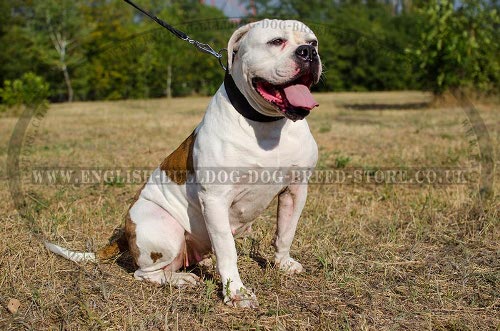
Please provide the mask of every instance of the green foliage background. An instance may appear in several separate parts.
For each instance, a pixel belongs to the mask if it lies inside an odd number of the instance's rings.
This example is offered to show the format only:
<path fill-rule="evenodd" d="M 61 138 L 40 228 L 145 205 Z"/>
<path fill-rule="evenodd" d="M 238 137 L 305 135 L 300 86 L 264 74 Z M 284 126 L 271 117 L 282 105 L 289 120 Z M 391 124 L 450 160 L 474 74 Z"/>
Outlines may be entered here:
<path fill-rule="evenodd" d="M 228 19 L 219 9 L 201 4 L 199 0 L 176 1 L 136 0 L 138 4 L 200 41 L 208 43 L 217 49 L 225 47 L 232 32 L 242 23 L 264 17 L 273 18 L 294 18 L 304 21 L 317 33 L 320 43 L 320 51 L 325 69 L 321 82 L 314 89 L 318 91 L 358 91 L 415 89 L 430 90 L 439 95 L 448 89 L 465 86 L 487 92 L 497 92 L 500 68 L 499 64 L 498 1 L 466 0 L 455 3 L 450 0 L 411 1 L 407 0 L 343 0 L 331 1 L 313 0 L 305 2 L 296 0 L 239 2 L 244 6 L 255 5 L 257 16 L 240 19 Z M 68 81 L 76 100 L 106 100 L 160 97 L 167 95 L 169 88 L 173 96 L 209 95 L 215 92 L 223 78 L 223 73 L 216 59 L 200 52 L 163 29 L 122 1 L 96 0 L 81 2 L 62 0 L 0 0 L 0 82 L 18 79 L 28 71 L 42 77 L 50 85 L 50 101 L 66 101 L 69 96 Z M 65 41 L 64 56 L 54 48 L 56 39 Z"/>

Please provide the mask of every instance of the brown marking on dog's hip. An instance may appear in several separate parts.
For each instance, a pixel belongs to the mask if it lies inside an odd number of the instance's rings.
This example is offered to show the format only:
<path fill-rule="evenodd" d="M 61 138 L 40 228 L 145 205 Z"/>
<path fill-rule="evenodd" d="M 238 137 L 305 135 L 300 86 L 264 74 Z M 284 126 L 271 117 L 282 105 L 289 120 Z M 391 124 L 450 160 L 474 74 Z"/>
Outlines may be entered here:
<path fill-rule="evenodd" d="M 130 210 L 135 203 L 139 198 L 140 195 L 146 184 L 145 182 L 142 187 L 138 191 L 134 197 L 133 201 L 131 203 L 126 215 L 125 228 L 125 235 L 128 243 L 129 251 L 136 265 L 140 254 L 140 251 L 137 245 L 136 240 L 136 226 L 133 222 L 130 216 Z"/>
<path fill-rule="evenodd" d="M 135 263 L 137 264 L 140 253 L 139 249 L 136 242 L 136 226 L 131 219 L 128 213 L 127 213 L 125 225 L 125 229 L 127 241 L 129 246 L 129 251 Z"/>
<path fill-rule="evenodd" d="M 152 252 L 151 251 L 150 256 L 153 261 L 153 263 L 156 263 L 156 261 L 163 257 L 163 254 L 159 252 Z"/>
<path fill-rule="evenodd" d="M 188 174 L 193 172 L 193 158 L 192 154 L 196 136 L 196 134 L 193 130 L 193 133 L 174 151 L 160 164 L 160 169 L 166 172 L 167 176 L 174 182 L 179 185 L 184 184 L 187 180 Z"/>

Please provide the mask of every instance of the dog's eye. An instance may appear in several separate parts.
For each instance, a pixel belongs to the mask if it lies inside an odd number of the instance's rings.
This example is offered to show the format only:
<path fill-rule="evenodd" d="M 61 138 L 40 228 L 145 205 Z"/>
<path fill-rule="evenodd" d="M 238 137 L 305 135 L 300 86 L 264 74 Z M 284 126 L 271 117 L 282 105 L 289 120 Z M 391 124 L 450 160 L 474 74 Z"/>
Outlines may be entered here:
<path fill-rule="evenodd" d="M 280 38 L 276 38 L 268 42 L 268 44 L 276 46 L 279 46 L 285 43 L 287 41 L 284 39 Z"/>
<path fill-rule="evenodd" d="M 309 43 L 307 44 L 309 44 L 314 47 L 317 47 L 318 45 L 318 41 L 316 40 L 311 40 L 307 42 Z"/>

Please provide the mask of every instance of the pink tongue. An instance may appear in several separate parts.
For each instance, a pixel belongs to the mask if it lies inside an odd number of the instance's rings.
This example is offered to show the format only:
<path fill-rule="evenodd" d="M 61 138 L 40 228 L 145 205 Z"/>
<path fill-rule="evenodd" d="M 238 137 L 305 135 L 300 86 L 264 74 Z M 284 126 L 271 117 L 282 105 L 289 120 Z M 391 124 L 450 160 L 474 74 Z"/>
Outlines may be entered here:
<path fill-rule="evenodd" d="M 307 86 L 300 84 L 289 86 L 283 89 L 287 99 L 292 106 L 297 107 L 304 108 L 310 110 L 315 107 L 319 105 L 314 99 Z"/>

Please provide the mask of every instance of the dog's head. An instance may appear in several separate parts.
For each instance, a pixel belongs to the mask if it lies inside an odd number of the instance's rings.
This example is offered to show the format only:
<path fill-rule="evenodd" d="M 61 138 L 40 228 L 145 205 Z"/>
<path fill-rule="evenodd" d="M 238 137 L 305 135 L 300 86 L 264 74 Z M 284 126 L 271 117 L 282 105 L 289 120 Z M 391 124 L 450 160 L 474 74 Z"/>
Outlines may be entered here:
<path fill-rule="evenodd" d="M 293 20 L 265 20 L 247 24 L 234 32 L 228 43 L 228 68 L 237 86 L 253 108 L 265 115 L 272 116 L 284 116 L 292 120 L 304 119 L 312 109 L 318 105 L 310 93 L 310 87 L 318 82 L 322 69 L 321 62 L 318 52 L 318 41 L 315 35 L 304 23 Z"/>

